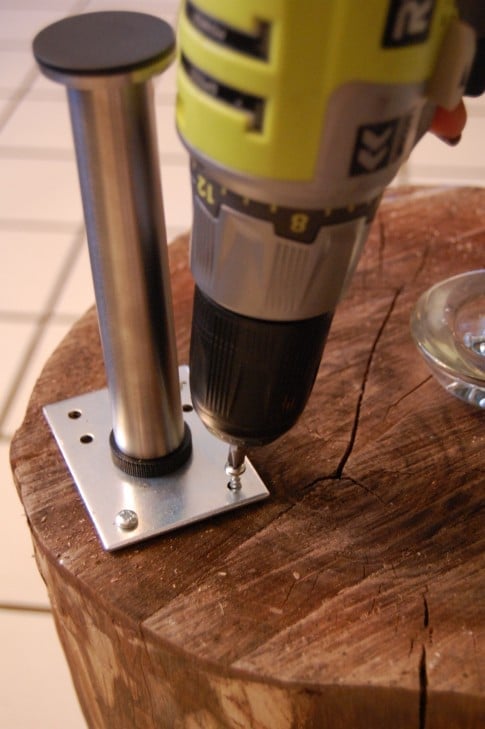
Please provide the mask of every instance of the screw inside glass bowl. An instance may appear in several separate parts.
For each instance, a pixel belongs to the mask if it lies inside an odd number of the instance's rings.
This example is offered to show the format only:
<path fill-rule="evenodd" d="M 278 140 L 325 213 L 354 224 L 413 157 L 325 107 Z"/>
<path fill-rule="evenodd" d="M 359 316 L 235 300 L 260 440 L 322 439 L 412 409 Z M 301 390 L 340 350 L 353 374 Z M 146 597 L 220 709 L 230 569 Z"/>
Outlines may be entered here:
<path fill-rule="evenodd" d="M 485 334 L 481 335 L 474 335 L 470 332 L 466 332 L 463 337 L 463 342 L 466 347 L 472 350 L 476 353 L 485 357 Z"/>

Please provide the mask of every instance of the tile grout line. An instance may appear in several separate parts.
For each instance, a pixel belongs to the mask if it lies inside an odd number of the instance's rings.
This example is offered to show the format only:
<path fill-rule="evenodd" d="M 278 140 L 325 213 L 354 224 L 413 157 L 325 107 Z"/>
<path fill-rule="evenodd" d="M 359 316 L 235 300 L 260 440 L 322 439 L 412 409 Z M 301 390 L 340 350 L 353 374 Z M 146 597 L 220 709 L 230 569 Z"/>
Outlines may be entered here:
<path fill-rule="evenodd" d="M 52 609 L 49 607 L 34 603 L 32 604 L 9 602 L 0 602 L 0 612 L 4 611 L 7 612 L 19 612 L 37 614 L 43 614 L 52 615 Z"/>
<path fill-rule="evenodd" d="M 39 315 L 34 311 L 7 311 L 0 309 L 0 321 L 4 323 L 15 324 L 39 324 Z M 51 318 L 54 321 L 59 324 L 66 324 L 74 323 L 78 317 L 76 314 L 71 314 L 60 312 L 53 312 Z"/>
<path fill-rule="evenodd" d="M 19 87 L 12 93 L 12 97 L 6 105 L 6 107 L 2 114 L 0 114 L 0 133 L 15 112 L 17 108 L 31 89 L 34 82 L 40 73 L 35 66 L 28 71 Z"/>
<path fill-rule="evenodd" d="M 24 376 L 33 357 L 49 321 L 53 316 L 54 312 L 54 308 L 61 294 L 67 279 L 72 271 L 79 255 L 82 249 L 82 245 L 84 237 L 84 226 L 82 225 L 75 236 L 68 252 L 66 255 L 65 261 L 52 288 L 43 312 L 39 315 L 35 329 L 9 390 L 0 414 L 0 434 L 3 434 L 3 426 L 21 383 Z"/>

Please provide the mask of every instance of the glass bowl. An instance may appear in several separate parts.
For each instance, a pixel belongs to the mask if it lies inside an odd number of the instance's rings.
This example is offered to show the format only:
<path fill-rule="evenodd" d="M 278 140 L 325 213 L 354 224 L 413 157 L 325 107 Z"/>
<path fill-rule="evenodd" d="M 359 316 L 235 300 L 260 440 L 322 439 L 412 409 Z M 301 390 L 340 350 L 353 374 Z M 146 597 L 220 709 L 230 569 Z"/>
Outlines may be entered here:
<path fill-rule="evenodd" d="M 452 395 L 474 406 L 485 409 L 485 269 L 479 269 L 452 277 L 433 286 L 420 297 L 411 315 L 411 333 L 417 346 L 438 382 Z"/>

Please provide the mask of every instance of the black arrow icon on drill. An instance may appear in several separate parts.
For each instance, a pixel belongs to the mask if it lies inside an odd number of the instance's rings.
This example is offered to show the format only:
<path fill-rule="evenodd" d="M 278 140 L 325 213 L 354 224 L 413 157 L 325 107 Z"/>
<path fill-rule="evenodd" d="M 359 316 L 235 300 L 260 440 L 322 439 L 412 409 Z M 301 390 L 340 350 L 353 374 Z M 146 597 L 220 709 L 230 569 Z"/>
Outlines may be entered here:
<path fill-rule="evenodd" d="M 393 148 L 398 120 L 395 119 L 385 123 L 373 124 L 360 126 L 357 131 L 357 135 L 352 160 L 350 174 L 353 176 L 377 171 L 387 166 L 390 162 L 391 153 Z"/>

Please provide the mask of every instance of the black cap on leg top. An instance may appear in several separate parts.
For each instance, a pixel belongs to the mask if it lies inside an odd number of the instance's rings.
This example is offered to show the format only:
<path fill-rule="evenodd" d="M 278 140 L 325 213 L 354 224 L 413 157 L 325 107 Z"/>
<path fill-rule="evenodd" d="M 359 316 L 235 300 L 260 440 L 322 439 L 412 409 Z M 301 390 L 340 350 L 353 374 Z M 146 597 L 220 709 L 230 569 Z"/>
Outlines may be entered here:
<path fill-rule="evenodd" d="M 81 76 L 109 75 L 127 73 L 154 66 L 161 70 L 168 65 L 175 51 L 175 37 L 171 26 L 159 18 L 143 13 L 124 11 L 105 11 L 67 17 L 49 26 L 38 33 L 33 42 L 33 52 L 37 61 L 44 71 L 51 71 L 54 75 Z"/>

